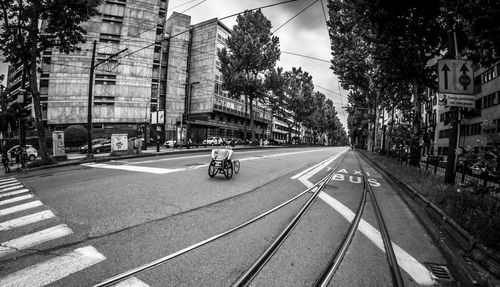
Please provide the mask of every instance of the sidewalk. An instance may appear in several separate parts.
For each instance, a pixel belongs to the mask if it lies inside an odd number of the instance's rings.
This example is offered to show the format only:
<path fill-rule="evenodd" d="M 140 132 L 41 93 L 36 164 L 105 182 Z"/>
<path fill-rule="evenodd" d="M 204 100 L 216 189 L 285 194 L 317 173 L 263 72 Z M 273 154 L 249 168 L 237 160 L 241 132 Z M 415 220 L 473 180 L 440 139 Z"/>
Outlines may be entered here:
<path fill-rule="evenodd" d="M 103 162 L 120 159 L 128 159 L 145 157 L 149 157 L 172 154 L 179 154 L 201 152 L 205 152 L 209 154 L 211 150 L 217 148 L 217 146 L 208 146 L 206 147 L 202 146 L 189 148 L 185 147 L 181 149 L 166 148 L 165 146 L 160 146 L 160 152 L 157 152 L 157 146 L 150 146 L 145 150 L 139 150 L 138 153 L 131 153 L 123 155 L 111 155 L 111 153 L 106 153 L 94 154 L 94 159 L 87 159 L 87 154 L 75 152 L 67 153 L 67 159 L 63 161 L 59 161 L 55 164 L 35 167 L 26 168 L 23 170 L 15 170 L 17 166 L 11 166 L 12 173 L 6 174 L 2 168 L 0 172 L 0 177 L 42 169 L 54 168 L 73 165 L 78 165 L 84 163 Z M 245 145 L 243 146 L 239 146 L 231 147 L 235 150 L 262 149 L 292 147 L 287 145 L 273 146 L 255 146 Z"/>

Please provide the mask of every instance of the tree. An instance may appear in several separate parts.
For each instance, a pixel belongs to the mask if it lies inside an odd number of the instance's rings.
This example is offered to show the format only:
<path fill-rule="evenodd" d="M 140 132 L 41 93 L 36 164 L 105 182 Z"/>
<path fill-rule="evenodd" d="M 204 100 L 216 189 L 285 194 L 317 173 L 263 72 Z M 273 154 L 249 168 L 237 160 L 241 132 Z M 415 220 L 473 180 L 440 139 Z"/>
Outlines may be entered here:
<path fill-rule="evenodd" d="M 233 26 L 233 31 L 227 41 L 228 49 L 224 48 L 218 53 L 221 63 L 221 71 L 223 83 L 222 88 L 228 91 L 230 97 L 237 98 L 245 97 L 245 110 L 246 108 L 246 103 L 249 102 L 250 112 L 250 122 L 252 137 L 253 141 L 255 138 L 253 107 L 254 100 L 265 101 L 267 94 L 265 79 L 274 66 L 280 56 L 279 41 L 278 37 L 271 35 L 271 23 L 262 13 L 260 9 L 255 11 L 247 11 L 237 16 L 237 25 Z"/>
<path fill-rule="evenodd" d="M 49 48 L 56 47 L 60 52 L 69 53 L 78 50 L 78 43 L 84 42 L 85 29 L 79 25 L 98 14 L 98 6 L 102 0 L 2 0 L 0 6 L 1 31 L 0 36 L 0 49 L 7 61 L 15 65 L 23 66 L 29 82 L 29 90 L 32 96 L 35 113 L 35 120 L 39 144 L 39 151 L 43 161 L 47 163 L 50 159 L 48 155 L 40 101 L 40 95 L 37 82 L 37 65 L 41 52 Z"/>
<path fill-rule="evenodd" d="M 298 68 L 292 67 L 292 71 L 285 72 L 285 76 L 287 79 L 285 89 L 285 93 L 288 98 L 288 103 L 287 107 L 291 114 L 294 121 L 293 126 L 294 128 L 299 123 L 303 122 L 312 111 L 312 103 L 314 88 L 312 77 L 308 72 L 302 70 L 301 66 Z M 290 135 L 289 140 L 291 144 L 291 129 L 289 129 Z"/>

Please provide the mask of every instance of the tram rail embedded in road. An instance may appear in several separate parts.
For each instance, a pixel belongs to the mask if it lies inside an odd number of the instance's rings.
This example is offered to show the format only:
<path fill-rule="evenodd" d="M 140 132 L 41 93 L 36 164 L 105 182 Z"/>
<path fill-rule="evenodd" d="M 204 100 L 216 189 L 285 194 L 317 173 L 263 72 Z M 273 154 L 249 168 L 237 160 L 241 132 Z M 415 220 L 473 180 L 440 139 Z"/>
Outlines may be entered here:
<path fill-rule="evenodd" d="M 343 159 L 342 159 L 328 174 L 319 181 L 297 195 L 275 207 L 233 228 L 178 251 L 163 257 L 124 272 L 102 281 L 92 287 L 101 287 L 114 285 L 144 271 L 152 269 L 168 262 L 187 253 L 217 240 L 241 229 L 253 223 L 278 210 L 307 194 L 314 193 L 311 197 L 302 207 L 298 214 L 302 214 L 303 215 L 312 202 L 331 179 Z M 290 229 L 287 234 L 291 231 L 298 221 L 298 219 L 290 228 L 290 223 L 285 230 Z M 270 255 L 277 249 L 278 245 Z M 297 216 L 291 221 L 294 222 Z M 254 276 L 257 273 L 251 272 Z M 283 235 L 284 232 L 280 233 Z"/>

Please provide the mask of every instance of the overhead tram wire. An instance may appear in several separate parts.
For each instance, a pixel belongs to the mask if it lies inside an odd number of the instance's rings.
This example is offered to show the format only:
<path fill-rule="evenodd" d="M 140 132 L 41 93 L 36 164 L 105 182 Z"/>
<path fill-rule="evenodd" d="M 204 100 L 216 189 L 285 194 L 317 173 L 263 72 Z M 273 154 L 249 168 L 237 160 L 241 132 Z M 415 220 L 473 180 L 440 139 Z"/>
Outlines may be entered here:
<path fill-rule="evenodd" d="M 274 6 L 285 4 L 290 2 L 294 2 L 299 0 L 287 0 L 289 1 L 285 1 L 273 4 L 262 6 L 256 8 L 248 9 L 244 11 L 232 14 L 218 19 L 219 21 L 222 20 L 236 16 L 246 11 L 251 11 L 268 8 Z M 129 53 L 121 57 L 117 58 L 117 60 L 124 58 L 139 52 L 152 46 L 162 42 L 160 41 L 148 45 L 135 51 Z M 168 40 L 174 37 L 176 37 L 183 34 L 188 32 L 192 30 L 190 28 L 186 30 L 173 35 L 168 37 L 161 41 L 163 41 Z M 198 28 L 210 24 L 208 23 L 196 27 Z M 318 1 L 320 0 L 315 0 Z"/>
<path fill-rule="evenodd" d="M 281 28 L 287 24 L 302 13 L 313 5 L 320 0 L 314 0 L 314 1 L 303 9 L 298 13 L 289 19 L 277 28 L 272 32 L 270 33 L 273 34 L 279 30 Z"/>

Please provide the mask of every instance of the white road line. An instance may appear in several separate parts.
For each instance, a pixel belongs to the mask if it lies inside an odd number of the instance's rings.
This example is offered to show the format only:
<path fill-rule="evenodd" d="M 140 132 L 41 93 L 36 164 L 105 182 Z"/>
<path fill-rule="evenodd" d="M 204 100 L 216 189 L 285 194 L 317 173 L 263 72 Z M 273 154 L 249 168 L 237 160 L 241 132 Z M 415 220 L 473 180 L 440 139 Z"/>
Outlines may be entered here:
<path fill-rule="evenodd" d="M 152 167 L 133 166 L 125 165 L 119 165 L 97 164 L 82 164 L 82 165 L 95 168 L 111 169 L 132 171 L 148 173 L 159 174 L 165 174 L 179 171 L 186 170 L 185 168 L 177 169 L 156 168 Z"/>
<path fill-rule="evenodd" d="M 10 180 L 12 181 L 8 181 L 0 183 L 0 188 L 6 187 L 7 186 L 17 184 L 21 184 L 16 180 Z"/>
<path fill-rule="evenodd" d="M 4 179 L 0 179 L 0 183 L 7 182 L 5 181 L 17 180 L 14 178 L 6 178 Z"/>
<path fill-rule="evenodd" d="M 149 287 L 149 285 L 147 284 L 135 277 L 131 277 L 127 279 L 122 281 L 117 284 L 111 286 L 118 287 Z"/>
<path fill-rule="evenodd" d="M 21 250 L 27 249 L 45 242 L 66 236 L 73 233 L 71 229 L 66 226 L 66 224 L 62 224 L 36 232 L 14 239 L 4 242 L 0 244 L 0 258 L 13 254 Z"/>
<path fill-rule="evenodd" d="M 22 189 L 14 191 L 13 191 L 1 194 L 0 193 L 0 198 L 6 197 L 19 194 L 29 192 L 29 190 L 27 189 Z"/>
<path fill-rule="evenodd" d="M 128 165 L 118 165 L 100 164 L 90 163 L 81 165 L 96 168 L 112 169 L 132 171 L 149 173 L 160 174 L 166 174 L 170 173 L 183 171 L 196 169 L 210 165 L 208 164 L 198 165 L 193 167 L 172 169 L 163 168 L 147 167 L 140 166 Z M 310 150 L 304 151 L 275 154 L 260 156 L 255 156 L 244 158 L 239 159 L 239 161 L 245 161 L 277 157 L 282 156 L 305 153 L 315 152 L 329 150 L 327 149 L 318 149 L 314 150 Z M 158 160 L 152 161 L 144 161 L 140 163 L 163 161 L 162 159 Z M 188 156 L 190 157 L 174 158 L 177 159 L 197 157 L 201 156 Z M 210 159 L 210 155 L 203 155 L 203 157 L 208 157 L 208 162 Z M 164 160 L 173 160 L 171 158 Z"/>
<path fill-rule="evenodd" d="M 92 246 L 86 246 L 88 247 L 79 248 L 71 252 L 34 265 L 14 273 L 10 274 L 5 277 L 0 279 L 0 286 L 7 287 L 19 287 L 17 286 L 32 287 L 44 286 L 53 282 L 98 263 L 106 259 L 106 257 L 100 253 Z"/>
<path fill-rule="evenodd" d="M 29 194 L 27 195 L 18 196 L 16 197 L 0 201 L 0 206 L 3 205 L 9 204 L 15 202 L 24 200 L 33 198 L 33 195 Z"/>
<path fill-rule="evenodd" d="M 399 266 L 412 277 L 414 281 L 421 285 L 435 285 L 435 278 L 428 269 L 400 247 L 393 242 L 392 243 L 397 260 Z M 365 221 L 362 218 L 357 229 L 374 243 L 379 249 L 385 252 L 384 246 L 380 232 L 375 228 Z M 347 207 L 332 197 L 322 191 L 318 196 L 338 212 L 351 223 L 356 214 Z"/>
<path fill-rule="evenodd" d="M 22 204 L 8 208 L 0 210 L 0 216 L 2 216 L 25 210 L 40 206 L 42 206 L 43 205 L 41 201 L 37 200 L 38 201 L 27 202 L 29 203 Z"/>
<path fill-rule="evenodd" d="M 52 218 L 55 218 L 55 214 L 51 211 L 49 210 L 39 212 L 7 221 L 3 222 L 0 223 L 0 231 L 3 231 L 12 229 L 23 226 L 41 221 Z"/>
<path fill-rule="evenodd" d="M 13 190 L 20 188 L 23 188 L 23 185 L 15 185 L 17 186 L 13 186 L 6 188 L 0 188 L 0 192 L 3 192 Z"/>

